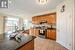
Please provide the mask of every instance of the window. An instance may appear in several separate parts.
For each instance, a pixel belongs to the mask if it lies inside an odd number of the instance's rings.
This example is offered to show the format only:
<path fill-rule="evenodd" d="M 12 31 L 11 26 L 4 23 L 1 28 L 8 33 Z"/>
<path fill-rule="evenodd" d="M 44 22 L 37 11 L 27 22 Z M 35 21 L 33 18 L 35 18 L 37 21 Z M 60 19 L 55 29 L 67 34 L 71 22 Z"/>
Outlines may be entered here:
<path fill-rule="evenodd" d="M 24 29 L 26 30 L 30 29 L 31 25 L 31 22 L 28 20 L 24 20 Z"/>
<path fill-rule="evenodd" d="M 18 28 L 19 23 L 18 25 L 19 19 L 17 18 L 6 18 L 5 21 L 5 33 L 7 34 L 11 34 L 11 33 L 16 31 Z"/>

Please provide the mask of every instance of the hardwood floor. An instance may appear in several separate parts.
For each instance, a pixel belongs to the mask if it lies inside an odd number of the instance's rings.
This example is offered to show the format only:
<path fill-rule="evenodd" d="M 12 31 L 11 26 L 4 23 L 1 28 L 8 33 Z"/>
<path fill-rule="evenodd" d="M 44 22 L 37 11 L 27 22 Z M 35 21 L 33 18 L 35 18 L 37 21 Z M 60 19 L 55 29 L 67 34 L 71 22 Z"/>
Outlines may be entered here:
<path fill-rule="evenodd" d="M 45 39 L 38 37 L 37 37 L 34 42 L 34 50 L 69 50 L 65 48 L 61 45 L 57 43 L 56 42 L 49 39 Z"/>

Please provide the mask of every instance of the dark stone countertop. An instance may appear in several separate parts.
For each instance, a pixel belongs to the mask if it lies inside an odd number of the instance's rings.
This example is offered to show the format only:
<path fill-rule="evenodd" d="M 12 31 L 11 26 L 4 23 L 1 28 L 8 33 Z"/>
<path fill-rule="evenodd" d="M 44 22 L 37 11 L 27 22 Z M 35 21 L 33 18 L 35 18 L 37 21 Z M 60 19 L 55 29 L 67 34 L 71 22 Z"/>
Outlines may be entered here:
<path fill-rule="evenodd" d="M 56 30 L 56 28 L 47 28 L 47 30 Z"/>
<path fill-rule="evenodd" d="M 10 40 L 4 39 L 5 40 L 0 40 L 0 50 L 16 50 L 21 47 L 23 46 L 21 45 L 27 45 L 25 44 L 35 39 L 35 37 L 33 36 L 27 35 L 22 37 L 21 36 L 21 41 L 19 42 L 15 41 L 17 40 L 10 39 L 12 40 L 8 39 Z"/>

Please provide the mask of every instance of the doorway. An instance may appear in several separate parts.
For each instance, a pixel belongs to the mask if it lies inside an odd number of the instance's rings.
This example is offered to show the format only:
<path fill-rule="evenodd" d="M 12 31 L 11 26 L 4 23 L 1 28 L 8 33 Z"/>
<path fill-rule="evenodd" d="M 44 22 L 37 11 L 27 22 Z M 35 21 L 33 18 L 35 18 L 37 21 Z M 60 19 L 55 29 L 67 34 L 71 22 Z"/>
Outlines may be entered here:
<path fill-rule="evenodd" d="M 19 23 L 19 19 L 17 18 L 12 18 L 9 17 L 5 18 L 5 35 L 9 36 L 9 35 L 18 30 Z"/>

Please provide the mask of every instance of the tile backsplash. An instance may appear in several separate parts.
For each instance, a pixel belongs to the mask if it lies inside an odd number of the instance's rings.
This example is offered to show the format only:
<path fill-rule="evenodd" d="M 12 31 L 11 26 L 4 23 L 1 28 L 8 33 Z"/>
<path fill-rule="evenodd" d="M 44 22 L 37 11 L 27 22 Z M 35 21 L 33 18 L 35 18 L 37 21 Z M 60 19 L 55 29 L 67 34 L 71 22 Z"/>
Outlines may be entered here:
<path fill-rule="evenodd" d="M 56 25 L 52 25 L 52 28 L 56 28 Z"/>
<path fill-rule="evenodd" d="M 37 25 L 33 25 L 33 27 L 43 27 L 43 26 L 47 28 L 56 28 L 56 24 L 41 24 Z"/>

